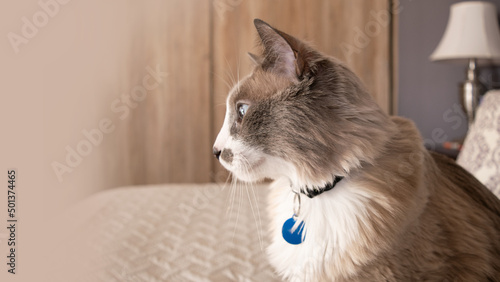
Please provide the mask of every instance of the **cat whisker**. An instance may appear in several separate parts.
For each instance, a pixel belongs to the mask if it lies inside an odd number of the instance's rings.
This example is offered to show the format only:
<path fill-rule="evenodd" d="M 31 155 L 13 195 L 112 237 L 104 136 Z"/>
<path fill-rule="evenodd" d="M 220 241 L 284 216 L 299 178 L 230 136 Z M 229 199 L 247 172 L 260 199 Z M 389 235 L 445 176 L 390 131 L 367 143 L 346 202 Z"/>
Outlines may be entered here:
<path fill-rule="evenodd" d="M 264 246 L 262 233 L 261 226 L 262 228 L 262 223 L 259 209 L 258 208 L 258 202 L 255 194 L 255 190 L 253 186 L 253 183 L 249 183 L 247 182 L 245 186 L 251 209 L 257 229 L 257 233 L 261 249 L 262 250 L 264 250 Z M 242 158 L 243 162 L 244 168 L 247 174 L 249 174 L 249 162 L 247 158 L 244 157 Z M 250 197 L 249 189 L 248 188 L 250 187 L 253 197 L 254 198 Z M 254 202 L 255 204 L 255 210 L 254 208 L 254 204 L 251 203 Z"/>
<path fill-rule="evenodd" d="M 231 180 L 229 197 L 230 202 L 229 203 L 228 209 L 226 214 L 229 215 L 230 215 L 232 211 L 234 206 L 235 194 L 235 186 L 234 181 L 235 183 L 235 179 L 236 178 L 232 177 L 232 173 L 230 173 Z"/>
<path fill-rule="evenodd" d="M 238 57 L 237 64 L 237 82 L 238 92 L 240 92 L 240 77 L 239 73 L 240 65 L 240 57 Z"/>
<path fill-rule="evenodd" d="M 249 202 L 250 206 L 254 219 L 257 229 L 257 233 L 260 245 L 262 250 L 263 244 L 261 236 L 260 227 L 258 223 L 257 215 L 256 214 L 255 209 L 257 209 L 257 203 L 255 203 L 256 205 L 254 209 L 253 199 L 250 196 L 249 189 L 249 185 L 250 184 L 246 183 L 245 188 L 246 192 Z M 252 186 L 251 188 L 253 188 Z"/>
<path fill-rule="evenodd" d="M 219 75 L 215 73 L 212 73 L 219 79 L 223 81 L 221 82 L 225 82 L 224 83 L 228 88 L 228 90 L 232 88 L 232 85 L 235 85 L 229 82 Z"/>
<path fill-rule="evenodd" d="M 233 203 L 233 184 L 231 179 L 231 183 L 227 184 L 229 185 L 229 194 L 227 196 L 226 202 L 228 203 L 227 206 L 226 212 L 226 216 L 228 216 L 231 211 Z M 231 176 L 232 173 L 229 173 L 229 176 L 228 181 Z"/>
<path fill-rule="evenodd" d="M 230 78 L 232 83 L 234 84 L 232 85 L 236 84 L 235 78 L 232 71 L 231 64 L 230 66 L 229 62 L 225 56 L 224 57 L 225 61 L 227 65 L 226 75 L 229 75 L 229 79 Z"/>
<path fill-rule="evenodd" d="M 232 239 L 234 242 L 234 239 L 237 227 L 238 224 L 241 207 L 243 192 L 241 191 L 239 191 L 238 207 L 235 223 L 233 232 Z M 236 192 L 238 192 L 238 181 L 235 177 L 235 186 Z"/>
<path fill-rule="evenodd" d="M 262 225 L 263 227 L 262 222 L 260 212 L 256 195 L 255 188 L 252 184 L 250 187 L 252 192 L 253 198 L 257 208 L 255 209 L 257 210 L 258 226 L 257 226 L 258 230 L 259 242 L 260 242 L 261 250 L 264 250 L 263 236 Z M 255 223 L 257 224 L 257 222 Z"/>
<path fill-rule="evenodd" d="M 222 190 L 225 190 L 227 188 L 230 177 L 230 172 L 229 174 L 226 178 L 223 184 L 222 183 L 223 187 Z M 217 183 L 219 183 L 218 181 Z"/>

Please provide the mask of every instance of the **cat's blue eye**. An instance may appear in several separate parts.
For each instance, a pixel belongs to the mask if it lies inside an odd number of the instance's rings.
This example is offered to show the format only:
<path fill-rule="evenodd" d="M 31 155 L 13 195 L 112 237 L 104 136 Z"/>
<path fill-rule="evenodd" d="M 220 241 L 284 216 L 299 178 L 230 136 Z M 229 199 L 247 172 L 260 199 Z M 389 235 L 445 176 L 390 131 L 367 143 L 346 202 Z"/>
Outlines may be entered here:
<path fill-rule="evenodd" d="M 246 113 L 249 106 L 248 104 L 239 104 L 237 107 L 238 116 L 240 120 L 243 118 Z"/>

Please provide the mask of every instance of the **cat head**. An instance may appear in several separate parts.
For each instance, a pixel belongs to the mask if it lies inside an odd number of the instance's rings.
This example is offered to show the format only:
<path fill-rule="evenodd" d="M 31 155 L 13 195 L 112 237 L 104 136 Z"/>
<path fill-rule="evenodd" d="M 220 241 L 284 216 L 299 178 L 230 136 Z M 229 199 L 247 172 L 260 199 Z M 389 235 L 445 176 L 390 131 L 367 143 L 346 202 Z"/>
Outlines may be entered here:
<path fill-rule="evenodd" d="M 255 64 L 252 73 L 240 81 L 231 89 L 227 98 L 225 120 L 214 145 L 214 153 L 224 167 L 230 171 L 239 179 L 251 182 L 269 178 L 274 179 L 286 177 L 295 185 L 322 185 L 333 180 L 334 175 L 347 176 L 349 172 L 367 163 L 372 163 L 384 148 L 387 137 L 389 118 L 376 104 L 354 73 L 337 60 L 324 55 L 297 39 L 272 27 L 257 18 L 254 23 L 262 43 L 263 51 L 261 56 L 250 55 Z"/>

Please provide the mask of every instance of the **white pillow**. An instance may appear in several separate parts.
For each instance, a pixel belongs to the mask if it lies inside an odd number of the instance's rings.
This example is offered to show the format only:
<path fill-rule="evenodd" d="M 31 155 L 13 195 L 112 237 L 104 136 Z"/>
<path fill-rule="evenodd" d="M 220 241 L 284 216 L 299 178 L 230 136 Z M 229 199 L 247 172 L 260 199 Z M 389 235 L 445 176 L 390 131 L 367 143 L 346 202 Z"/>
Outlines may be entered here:
<path fill-rule="evenodd" d="M 477 111 L 475 120 L 469 131 L 457 160 L 458 165 L 459 164 L 471 173 L 486 186 L 496 195 L 500 198 L 500 90 L 494 90 L 486 93 Z"/>

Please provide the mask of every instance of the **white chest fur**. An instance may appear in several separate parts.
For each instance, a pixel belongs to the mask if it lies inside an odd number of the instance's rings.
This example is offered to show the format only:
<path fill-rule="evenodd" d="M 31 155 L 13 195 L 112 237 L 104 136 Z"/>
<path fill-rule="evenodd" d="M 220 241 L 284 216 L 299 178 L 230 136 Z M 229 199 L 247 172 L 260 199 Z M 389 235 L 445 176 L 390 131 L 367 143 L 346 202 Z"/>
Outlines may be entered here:
<path fill-rule="evenodd" d="M 272 243 L 267 250 L 271 262 L 279 273 L 291 281 L 308 281 L 328 278 L 333 279 L 339 276 L 348 276 L 354 274 L 356 268 L 355 265 L 361 263 L 365 258 L 354 253 L 357 245 L 363 245 L 363 237 L 359 229 L 368 226 L 369 216 L 367 203 L 376 196 L 363 189 L 352 189 L 348 181 L 342 181 L 335 186 L 335 188 L 311 199 L 301 194 L 301 212 L 298 220 L 304 220 L 306 237 L 304 242 L 298 245 L 291 245 L 282 238 L 281 230 L 283 223 L 293 215 L 293 200 L 294 194 L 285 180 L 277 180 L 270 186 L 269 210 L 272 221 L 271 231 L 272 235 Z"/>

